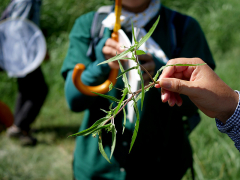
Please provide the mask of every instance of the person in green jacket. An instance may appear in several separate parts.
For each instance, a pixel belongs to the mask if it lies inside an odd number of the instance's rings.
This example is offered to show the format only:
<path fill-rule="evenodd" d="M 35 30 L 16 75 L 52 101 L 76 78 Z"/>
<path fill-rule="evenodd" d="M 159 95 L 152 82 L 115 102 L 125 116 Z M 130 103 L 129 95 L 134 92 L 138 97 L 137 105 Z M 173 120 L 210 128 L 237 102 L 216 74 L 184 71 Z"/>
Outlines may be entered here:
<path fill-rule="evenodd" d="M 98 139 L 91 136 L 78 136 L 76 139 L 76 147 L 74 153 L 73 170 L 75 179 L 79 180 L 98 179 L 112 179 L 116 180 L 131 179 L 181 179 L 189 167 L 192 167 L 193 160 L 191 147 L 188 139 L 188 135 L 184 125 L 183 118 L 191 118 L 197 114 L 197 107 L 185 96 L 184 103 L 181 107 L 170 107 L 166 104 L 158 102 L 161 97 L 161 90 L 153 88 L 145 95 L 145 100 L 143 108 L 140 114 L 140 125 L 137 138 L 131 152 L 129 150 L 131 139 L 135 125 L 129 120 L 127 120 L 124 133 L 122 134 L 123 113 L 119 113 L 115 119 L 115 124 L 117 131 L 116 147 L 110 164 L 103 157 L 99 151 L 98 146 Z M 199 25 L 195 19 L 172 10 L 162 5 L 159 0 L 122 0 L 122 14 L 126 17 L 126 21 L 122 23 L 122 29 L 131 40 L 131 21 L 127 21 L 128 18 L 132 18 L 134 26 L 140 28 L 143 34 L 149 31 L 160 14 L 160 21 L 148 42 L 150 48 L 145 48 L 149 54 L 139 56 L 139 59 L 143 65 L 151 74 L 155 74 L 158 69 L 165 65 L 168 59 L 179 57 L 198 57 L 204 60 L 210 67 L 214 68 L 215 64 L 204 35 Z M 86 55 L 91 41 L 91 27 L 95 12 L 90 12 L 79 17 L 76 21 L 70 35 L 70 43 L 67 55 L 63 63 L 61 72 L 65 80 L 65 94 L 68 105 L 71 110 L 75 112 L 80 112 L 84 111 L 84 118 L 80 127 L 80 131 L 88 128 L 97 120 L 105 116 L 105 113 L 99 109 L 107 110 L 112 102 L 99 96 L 88 96 L 83 94 L 76 89 L 72 81 L 72 75 L 74 67 L 78 63 L 83 63 L 86 67 L 81 78 L 82 82 L 87 85 L 99 85 L 107 79 L 111 68 L 119 68 L 116 63 L 105 64 L 98 66 L 96 65 L 100 63 L 122 51 L 120 44 L 110 39 L 111 33 L 111 28 L 107 26 L 104 30 L 103 36 L 94 48 L 95 57 Z M 111 134 L 103 133 L 103 144 L 105 152 L 109 157 L 111 146 Z M 113 88 L 108 94 L 117 98 L 121 99 L 121 92 Z M 124 85 L 120 77 L 116 83 L 115 87 L 123 89 Z M 144 75 L 145 82 L 149 82 L 149 77 Z"/>

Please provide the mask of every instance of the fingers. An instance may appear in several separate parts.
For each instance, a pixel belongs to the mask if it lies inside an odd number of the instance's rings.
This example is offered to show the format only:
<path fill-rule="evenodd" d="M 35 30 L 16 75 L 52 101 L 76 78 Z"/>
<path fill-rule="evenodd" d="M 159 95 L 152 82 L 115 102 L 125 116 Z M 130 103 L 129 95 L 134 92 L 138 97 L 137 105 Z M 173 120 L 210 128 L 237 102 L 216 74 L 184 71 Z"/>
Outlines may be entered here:
<path fill-rule="evenodd" d="M 174 106 L 176 104 L 177 106 L 181 106 L 182 104 L 182 100 L 179 94 L 177 93 L 171 92 L 162 88 L 161 91 L 161 98 L 163 103 L 168 102 L 169 106 Z"/>
<path fill-rule="evenodd" d="M 149 54 L 140 55 L 138 56 L 138 60 L 141 61 L 142 64 L 144 64 L 144 63 L 149 61 L 153 61 L 152 55 L 148 53 Z"/>
<path fill-rule="evenodd" d="M 197 85 L 196 87 L 195 82 L 182 80 L 173 78 L 162 78 L 160 82 L 160 87 L 161 87 L 166 90 L 177 93 L 182 94 L 189 96 L 196 96 L 198 92 L 197 89 Z"/>
<path fill-rule="evenodd" d="M 119 43 L 110 38 L 106 41 L 106 42 L 104 47 L 103 47 L 102 51 L 105 56 L 105 59 L 109 59 L 117 55 L 115 54 L 118 53 L 118 54 L 124 51 L 123 50 L 122 48 L 121 48 Z"/>
<path fill-rule="evenodd" d="M 162 73 L 159 79 L 160 81 L 162 77 L 163 78 L 174 77 L 179 78 L 174 75 L 177 73 L 182 73 L 182 78 L 180 79 L 190 79 L 191 76 L 193 71 L 195 70 L 197 66 L 172 66 L 165 68 Z M 167 65 L 180 64 L 200 64 L 205 62 L 198 58 L 176 58 L 178 59 L 173 59 L 168 61 Z"/>

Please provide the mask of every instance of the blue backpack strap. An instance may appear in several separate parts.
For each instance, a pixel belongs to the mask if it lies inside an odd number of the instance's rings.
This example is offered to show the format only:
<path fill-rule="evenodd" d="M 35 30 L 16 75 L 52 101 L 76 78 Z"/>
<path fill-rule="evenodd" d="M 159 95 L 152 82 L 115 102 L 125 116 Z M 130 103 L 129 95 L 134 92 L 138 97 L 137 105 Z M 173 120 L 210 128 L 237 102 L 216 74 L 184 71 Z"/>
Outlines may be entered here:
<path fill-rule="evenodd" d="M 113 6 L 111 5 L 107 6 L 103 6 L 98 9 L 94 16 L 91 28 L 91 42 L 88 49 L 87 54 L 87 56 L 91 58 L 92 59 L 96 59 L 94 49 L 97 44 L 98 44 L 99 40 L 103 37 L 104 27 L 102 26 L 102 22 L 106 17 L 113 9 Z"/>
<path fill-rule="evenodd" d="M 182 42 L 182 38 L 184 34 L 189 21 L 189 18 L 191 17 L 182 14 L 175 11 L 174 10 L 172 16 L 171 20 L 172 36 L 172 58 L 176 58 L 179 57 L 179 54 L 181 50 Z"/>

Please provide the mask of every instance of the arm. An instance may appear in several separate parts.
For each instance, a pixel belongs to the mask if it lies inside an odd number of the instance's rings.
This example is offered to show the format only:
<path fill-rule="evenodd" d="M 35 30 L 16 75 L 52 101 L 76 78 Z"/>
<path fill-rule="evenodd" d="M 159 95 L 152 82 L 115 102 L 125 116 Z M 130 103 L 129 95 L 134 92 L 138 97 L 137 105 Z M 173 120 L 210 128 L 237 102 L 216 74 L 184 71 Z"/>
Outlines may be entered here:
<path fill-rule="evenodd" d="M 100 40 L 94 50 L 95 50 L 96 60 L 90 59 L 86 54 L 91 40 L 90 35 L 91 26 L 94 13 L 88 13 L 88 14 L 81 16 L 76 22 L 71 32 L 70 37 L 70 44 L 67 56 L 64 62 L 62 69 L 62 75 L 66 78 L 65 91 L 66 98 L 69 106 L 71 110 L 76 111 L 80 111 L 84 110 L 90 106 L 94 101 L 96 97 L 92 97 L 84 95 L 80 92 L 78 92 L 74 86 L 71 78 L 72 76 L 72 71 L 74 67 L 77 63 L 83 63 L 86 67 L 85 71 L 82 74 L 81 79 L 84 84 L 92 86 L 98 85 L 102 83 L 107 79 L 111 68 L 118 68 L 118 62 L 112 62 L 99 66 L 97 65 L 101 62 L 116 55 L 116 51 L 119 53 L 123 51 L 120 48 L 120 44 L 110 38 L 110 31 L 107 29 L 105 29 L 104 37 Z"/>
<path fill-rule="evenodd" d="M 240 138 L 239 134 L 240 128 L 239 129 L 240 119 L 240 109 L 239 92 L 237 93 L 231 89 L 228 85 L 224 83 L 210 67 L 206 65 L 200 66 L 193 66 L 189 67 L 183 66 L 178 66 L 169 67 L 165 69 L 159 79 L 160 83 L 157 87 L 162 87 L 162 102 L 168 102 L 170 106 L 174 106 L 174 103 L 181 107 L 182 103 L 182 100 L 179 94 L 183 94 L 188 96 L 191 100 L 202 112 L 208 116 L 216 119 L 217 126 L 220 131 L 228 134 L 231 139 L 235 142 L 235 146 L 240 150 Z M 195 58 L 190 59 L 186 58 L 180 58 L 171 60 L 166 64 L 176 64 L 180 63 L 187 64 L 199 64 L 204 62 L 201 59 Z"/>
<path fill-rule="evenodd" d="M 93 12 L 86 14 L 77 19 L 72 30 L 70 34 L 70 42 L 68 52 L 63 64 L 61 71 L 62 75 L 66 79 L 65 86 L 65 91 L 66 99 L 70 109 L 74 111 L 81 111 L 89 107 L 96 97 L 85 96 L 81 93 L 77 91 L 72 82 L 71 77 L 73 69 L 77 63 L 82 63 L 87 67 L 82 75 L 82 82 L 87 85 L 94 85 L 99 84 L 104 81 L 107 77 L 110 70 L 109 66 L 106 64 L 101 66 L 97 66 L 97 64 L 105 60 L 104 56 L 101 51 L 108 37 L 104 37 L 98 44 L 96 50 L 96 60 L 94 61 L 92 60 L 86 55 L 91 39 L 90 33 L 92 21 L 94 14 Z"/>

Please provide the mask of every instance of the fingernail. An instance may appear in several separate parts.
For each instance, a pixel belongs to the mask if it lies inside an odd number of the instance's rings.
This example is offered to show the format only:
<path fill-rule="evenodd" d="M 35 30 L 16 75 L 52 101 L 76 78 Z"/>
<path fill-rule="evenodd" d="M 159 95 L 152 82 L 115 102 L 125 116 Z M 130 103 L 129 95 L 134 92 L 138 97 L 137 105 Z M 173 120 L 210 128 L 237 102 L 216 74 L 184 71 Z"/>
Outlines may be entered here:
<path fill-rule="evenodd" d="M 169 106 L 172 106 L 172 102 L 173 101 L 169 100 L 168 101 Z"/>
<path fill-rule="evenodd" d="M 125 50 L 124 49 L 123 47 L 119 47 L 119 50 L 120 52 Z"/>
<path fill-rule="evenodd" d="M 162 79 L 160 83 L 160 85 L 162 88 L 169 89 L 171 88 L 171 81 L 166 80 Z"/>
<path fill-rule="evenodd" d="M 155 84 L 155 88 L 160 88 L 160 84 Z"/>
<path fill-rule="evenodd" d="M 162 102 L 166 102 L 166 94 L 162 88 L 162 91 L 161 96 Z"/>

